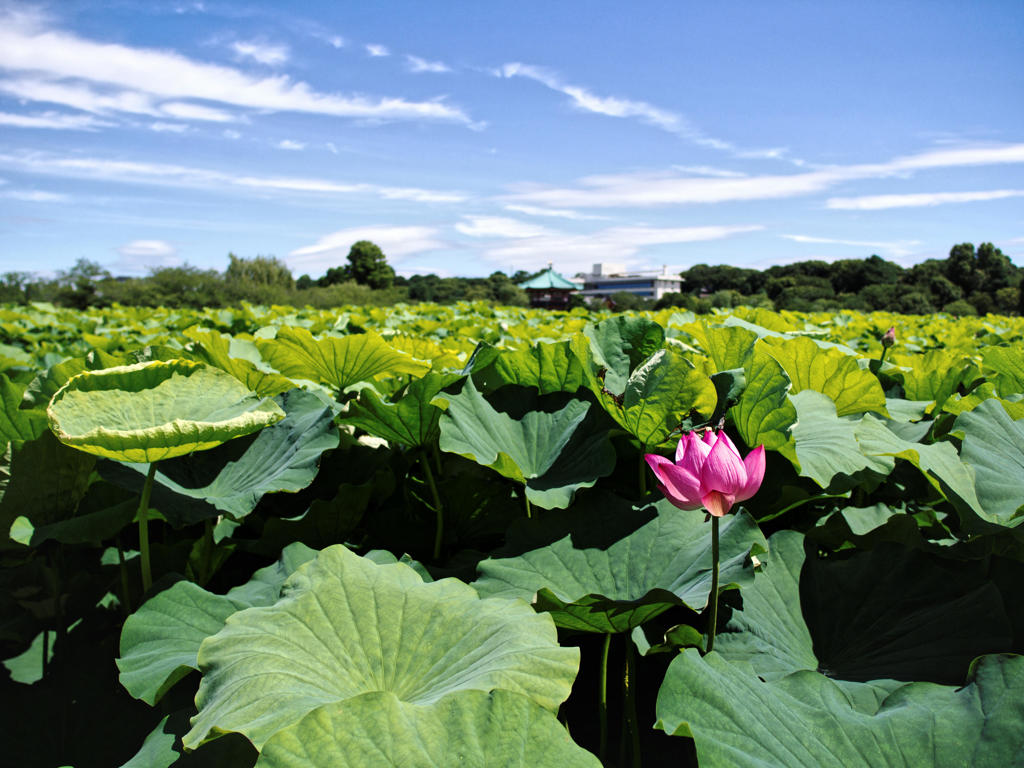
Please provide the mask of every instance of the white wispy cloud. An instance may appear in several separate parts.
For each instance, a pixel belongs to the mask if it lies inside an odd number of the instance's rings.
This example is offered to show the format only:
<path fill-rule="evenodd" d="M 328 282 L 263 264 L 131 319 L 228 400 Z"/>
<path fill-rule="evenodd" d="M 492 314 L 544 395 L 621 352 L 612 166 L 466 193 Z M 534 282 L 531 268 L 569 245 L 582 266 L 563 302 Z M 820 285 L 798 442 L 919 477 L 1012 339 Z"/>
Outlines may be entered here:
<path fill-rule="evenodd" d="M 441 73 L 450 72 L 451 68 L 443 62 L 437 61 L 429 61 L 419 57 L 411 55 L 406 55 L 406 60 L 409 70 L 414 73 Z"/>
<path fill-rule="evenodd" d="M 231 48 L 235 54 L 236 58 L 243 59 L 249 59 L 268 66 L 279 66 L 287 62 L 290 57 L 290 51 L 287 45 L 281 44 L 273 44 L 258 40 L 250 41 L 236 41 L 231 44 Z"/>
<path fill-rule="evenodd" d="M 325 145 L 330 152 L 335 155 L 339 154 L 338 150 L 336 146 L 333 142 L 326 142 Z"/>
<path fill-rule="evenodd" d="M 196 61 L 176 52 L 99 42 L 44 25 L 40 20 L 8 14 L 0 16 L 0 70 L 19 74 L 0 83 L 1 91 L 27 100 L 60 103 L 93 112 L 118 111 L 159 115 L 158 104 L 165 101 L 199 100 L 255 110 L 311 113 L 358 119 L 437 120 L 468 124 L 473 121 L 460 109 L 438 100 L 412 101 L 399 97 L 372 98 L 318 92 L 305 82 L 296 81 L 285 75 L 260 78 L 227 66 Z"/>
<path fill-rule="evenodd" d="M 43 203 L 58 202 L 64 202 L 70 199 L 69 195 L 38 190 L 22 190 L 16 189 L 6 190 L 0 191 L 0 197 L 17 200 L 25 202 L 39 202 Z"/>
<path fill-rule="evenodd" d="M 235 130 L 231 129 L 225 129 L 221 134 L 226 138 L 232 140 L 236 140 L 241 138 L 241 133 Z"/>
<path fill-rule="evenodd" d="M 429 226 L 371 226 L 342 229 L 323 236 L 313 244 L 295 249 L 284 260 L 293 270 L 312 273 L 322 272 L 328 268 L 344 263 L 352 244 L 361 240 L 369 240 L 380 246 L 389 262 L 393 264 L 419 253 L 440 249 L 446 245 L 439 237 L 438 228 Z"/>
<path fill-rule="evenodd" d="M 920 246 L 920 241 L 914 240 L 884 241 L 868 241 L 839 239 L 805 235 L 783 234 L 781 238 L 804 244 L 823 244 L 876 249 L 888 252 L 894 255 L 908 255 L 914 252 L 916 246 Z"/>
<path fill-rule="evenodd" d="M 239 122 L 239 116 L 230 112 L 202 105 L 183 102 L 165 102 L 159 106 L 160 112 L 170 117 L 186 120 L 218 122 Z"/>
<path fill-rule="evenodd" d="M 563 208 L 612 207 L 639 207 L 785 198 L 822 192 L 847 181 L 907 176 L 923 170 L 981 165 L 1024 164 L 1024 143 L 1003 145 L 936 150 L 896 158 L 885 163 L 833 166 L 798 173 L 761 175 L 734 178 L 696 177 L 669 171 L 657 171 L 591 176 L 580 179 L 575 187 L 529 187 L 505 196 L 506 202 Z"/>
<path fill-rule="evenodd" d="M 295 151 L 300 151 L 305 149 L 306 143 L 286 139 L 280 141 L 276 146 L 281 149 Z"/>
<path fill-rule="evenodd" d="M 434 203 L 464 202 L 467 198 L 463 193 L 410 187 L 396 187 L 357 182 L 352 183 L 312 178 L 236 175 L 217 170 L 163 163 L 138 162 L 76 156 L 62 156 L 33 152 L 18 154 L 0 154 L 0 166 L 26 172 L 68 178 L 100 179 L 122 183 L 191 188 L 241 188 L 265 192 L 321 194 L 357 194 L 372 195 L 382 199 Z"/>
<path fill-rule="evenodd" d="M 366 44 L 365 49 L 371 57 L 386 57 L 390 55 L 390 51 L 386 46 L 379 44 Z"/>
<path fill-rule="evenodd" d="M 509 204 L 504 206 L 505 210 L 521 213 L 534 216 L 560 218 L 572 220 L 603 220 L 609 218 L 604 216 L 582 213 L 568 209 L 561 209 L 547 208 L 536 206 L 520 204 Z"/>
<path fill-rule="evenodd" d="M 486 216 L 467 216 L 465 221 L 454 224 L 455 229 L 462 234 L 473 237 L 489 237 L 521 239 L 548 236 L 553 236 L 557 234 L 546 228 L 506 217 Z"/>
<path fill-rule="evenodd" d="M 114 124 L 91 115 L 76 115 L 64 114 L 51 111 L 47 112 L 28 115 L 0 112 L 0 125 L 6 125 L 16 127 L 40 129 L 95 131 L 103 127 L 108 127 Z"/>
<path fill-rule="evenodd" d="M 1024 190 L 1009 189 L 971 192 L 956 192 L 897 194 L 831 198 L 826 201 L 826 208 L 840 210 L 876 210 L 911 207 L 927 207 L 945 204 L 987 201 L 1024 196 Z"/>
<path fill-rule="evenodd" d="M 189 125 L 178 123 L 170 123 L 159 121 L 151 123 L 148 127 L 155 132 L 172 133 L 176 133 L 180 134 L 189 131 Z"/>
<path fill-rule="evenodd" d="M 523 77 L 539 83 L 552 90 L 568 96 L 573 107 L 582 111 L 618 118 L 632 118 L 644 123 L 679 136 L 699 146 L 733 153 L 743 157 L 781 158 L 786 150 L 779 148 L 746 150 L 736 147 L 733 143 L 706 135 L 681 114 L 643 101 L 611 96 L 601 96 L 582 86 L 567 83 L 549 69 L 519 62 L 505 64 L 494 72 L 501 78 Z"/>
<path fill-rule="evenodd" d="M 160 116 L 153 97 L 142 92 L 109 88 L 98 89 L 81 84 L 73 84 L 42 79 L 36 76 L 27 76 L 0 80 L 0 92 L 27 101 L 58 104 L 87 112 L 98 114 L 124 113 Z M 0 69 L 2 69 L 3 51 L 0 49 Z"/>
<path fill-rule="evenodd" d="M 739 171 L 724 169 L 706 165 L 698 166 L 693 166 L 673 165 L 672 168 L 682 173 L 699 176 L 706 176 L 724 178 L 742 178 L 748 174 Z"/>
<path fill-rule="evenodd" d="M 123 256 L 158 258 L 176 255 L 177 250 L 171 243 L 161 240 L 134 240 L 123 245 L 117 248 L 117 252 Z"/>
<path fill-rule="evenodd" d="M 182 262 L 177 247 L 167 241 L 155 239 L 151 240 L 140 239 L 128 242 L 114 249 L 120 258 L 112 263 L 106 265 L 111 272 L 117 275 L 143 275 L 160 268 L 180 266 Z"/>
<path fill-rule="evenodd" d="M 635 258 L 647 247 L 717 240 L 763 229 L 761 225 L 736 225 L 727 226 L 663 227 L 635 226 L 611 227 L 583 234 L 552 232 L 517 238 L 512 235 L 511 230 L 503 232 L 481 250 L 483 257 L 497 266 L 515 265 L 515 268 L 538 269 L 557 257 L 560 268 L 571 273 L 588 271 L 595 262 L 632 262 L 634 267 L 650 266 L 647 259 Z"/>

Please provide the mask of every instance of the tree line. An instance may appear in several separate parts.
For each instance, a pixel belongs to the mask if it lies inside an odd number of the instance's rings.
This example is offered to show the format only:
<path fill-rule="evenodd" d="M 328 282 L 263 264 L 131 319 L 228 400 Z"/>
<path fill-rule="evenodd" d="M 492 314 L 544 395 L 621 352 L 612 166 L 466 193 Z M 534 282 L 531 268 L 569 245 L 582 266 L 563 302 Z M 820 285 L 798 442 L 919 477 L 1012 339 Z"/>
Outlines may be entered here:
<path fill-rule="evenodd" d="M 528 305 L 528 295 L 515 284 L 529 276 L 523 271 L 511 276 L 499 271 L 485 278 L 442 278 L 433 274 L 404 277 L 396 275 L 380 248 L 370 241 L 359 241 L 352 246 L 345 264 L 330 268 L 316 280 L 305 274 L 296 279 L 285 263 L 273 256 L 240 257 L 229 253 L 227 270 L 202 269 L 189 265 L 153 268 L 146 277 L 116 277 L 97 263 L 84 259 L 51 278 L 39 278 L 28 272 L 10 272 L 0 275 L 0 302 L 24 303 L 42 301 L 80 309 L 113 305 L 196 308 L 229 306 L 244 301 L 255 304 L 308 305 L 323 308 L 345 305 L 387 305 L 410 301 L 432 301 L 442 303 L 483 300 L 506 305 Z"/>
<path fill-rule="evenodd" d="M 219 307 L 242 302 L 322 307 L 426 301 L 441 303 L 482 300 L 504 305 L 527 305 L 530 299 L 518 284 L 536 274 L 520 270 L 510 276 L 500 271 L 481 278 L 441 277 L 434 275 L 397 276 L 379 247 L 370 241 L 359 241 L 351 247 L 346 263 L 329 269 L 317 279 L 305 274 L 296 279 L 283 261 L 269 255 L 245 259 L 229 253 L 226 271 L 184 266 L 153 268 L 146 277 L 115 277 L 97 263 L 81 259 L 72 267 L 44 280 L 22 271 L 0 275 L 0 302 L 47 301 L 74 308 L 101 307 L 117 303 L 130 306 Z M 993 313 L 1024 314 L 1024 299 L 1021 288 L 1024 271 L 991 243 L 954 245 L 946 259 L 931 259 L 907 268 L 878 256 L 829 262 L 813 260 L 774 266 L 761 270 L 723 265 L 697 264 L 682 272 L 682 292 L 668 294 L 656 302 L 628 293 L 613 293 L 611 304 L 617 309 L 657 309 L 674 306 L 705 314 L 715 307 L 752 306 L 803 311 L 882 310 L 921 315 L 941 311 L 957 315 Z M 574 296 L 572 305 L 583 305 L 582 297 Z"/>
<path fill-rule="evenodd" d="M 1021 285 L 1024 270 L 1015 266 L 1010 259 L 991 243 L 983 243 L 976 248 L 971 242 L 954 245 L 945 259 L 930 259 L 907 268 L 875 255 L 865 259 L 849 259 L 830 262 L 813 260 L 769 267 L 764 270 L 697 264 L 682 272 L 683 292 L 666 295 L 658 302 L 658 306 L 679 306 L 696 310 L 744 305 L 803 311 L 830 311 L 844 309 L 867 311 L 885 310 L 911 314 L 927 314 L 938 311 L 959 315 L 1024 313 Z"/>

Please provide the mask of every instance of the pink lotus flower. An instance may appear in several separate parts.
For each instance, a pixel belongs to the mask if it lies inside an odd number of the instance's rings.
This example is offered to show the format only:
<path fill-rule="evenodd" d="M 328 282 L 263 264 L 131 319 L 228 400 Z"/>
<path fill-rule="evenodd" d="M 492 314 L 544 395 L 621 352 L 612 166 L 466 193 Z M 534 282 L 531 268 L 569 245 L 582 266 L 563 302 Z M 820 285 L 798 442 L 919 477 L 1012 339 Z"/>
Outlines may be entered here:
<path fill-rule="evenodd" d="M 758 446 L 743 459 L 736 447 L 725 433 L 706 430 L 702 438 L 695 432 L 686 433 L 679 439 L 674 462 L 656 454 L 646 454 L 644 458 L 654 473 L 660 489 L 674 506 L 687 510 L 705 508 L 712 516 L 721 517 L 728 513 L 735 503 L 751 498 L 761 486 L 765 469 L 764 446 Z"/>

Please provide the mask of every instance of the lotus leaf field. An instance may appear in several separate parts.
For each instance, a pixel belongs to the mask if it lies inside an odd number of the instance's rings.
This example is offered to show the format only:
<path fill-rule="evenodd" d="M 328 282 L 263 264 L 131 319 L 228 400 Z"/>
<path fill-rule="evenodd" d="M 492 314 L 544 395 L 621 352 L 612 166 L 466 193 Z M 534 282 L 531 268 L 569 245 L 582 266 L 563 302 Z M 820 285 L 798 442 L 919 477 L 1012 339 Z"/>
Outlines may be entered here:
<path fill-rule="evenodd" d="M 551 312 L 474 304 L 321 310 L 249 306 L 203 312 L 115 307 L 83 313 L 37 304 L 0 309 L 0 524 L 3 765 L 143 768 L 409 766 L 760 766 L 1024 766 L 1024 340 L 1023 318 L 780 313 L 740 308 L 729 314 Z M 735 493 L 710 518 L 698 501 L 704 485 L 665 488 L 678 442 L 709 454 L 696 435 L 748 457 Z"/>

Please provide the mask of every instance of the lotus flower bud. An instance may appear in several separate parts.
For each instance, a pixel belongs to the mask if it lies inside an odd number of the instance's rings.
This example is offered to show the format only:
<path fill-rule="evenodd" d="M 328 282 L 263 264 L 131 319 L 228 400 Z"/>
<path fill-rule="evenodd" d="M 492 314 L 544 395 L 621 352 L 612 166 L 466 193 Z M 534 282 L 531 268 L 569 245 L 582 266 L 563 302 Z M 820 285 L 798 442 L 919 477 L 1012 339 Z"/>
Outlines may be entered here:
<path fill-rule="evenodd" d="M 888 329 L 882 337 L 881 340 L 883 347 L 888 348 L 893 346 L 896 342 L 895 326 Z"/>
<path fill-rule="evenodd" d="M 723 430 L 719 432 L 708 430 L 701 436 L 694 432 L 684 433 L 678 444 L 674 462 L 656 454 L 646 454 L 644 458 L 654 473 L 660 489 L 672 505 L 685 510 L 705 509 L 713 516 L 720 517 L 728 513 L 735 503 L 751 498 L 761 486 L 765 470 L 765 448 L 759 445 L 744 458 Z"/>

